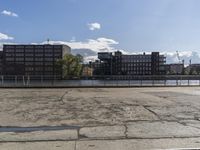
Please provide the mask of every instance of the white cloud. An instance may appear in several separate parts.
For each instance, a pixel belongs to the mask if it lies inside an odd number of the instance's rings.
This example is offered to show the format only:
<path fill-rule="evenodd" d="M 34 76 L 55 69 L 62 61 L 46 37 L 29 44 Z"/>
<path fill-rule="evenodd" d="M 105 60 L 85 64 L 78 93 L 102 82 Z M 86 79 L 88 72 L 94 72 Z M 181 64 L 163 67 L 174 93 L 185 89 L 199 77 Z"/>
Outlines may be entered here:
<path fill-rule="evenodd" d="M 13 40 L 14 38 L 2 33 L 0 33 L 0 40 Z"/>
<path fill-rule="evenodd" d="M 97 58 L 97 53 L 100 52 L 113 52 L 118 50 L 113 46 L 119 44 L 119 42 L 115 41 L 115 40 L 103 37 L 99 37 L 101 38 L 93 39 L 87 39 L 89 40 L 82 42 L 84 41 L 69 41 L 71 42 L 65 41 L 49 41 L 49 44 L 62 44 L 70 46 L 72 49 L 73 50 L 77 50 L 81 53 L 89 53 L 84 55 L 86 55 L 85 60 L 85 62 L 92 61 L 96 60 Z M 92 55 L 89 55 L 91 54 L 86 51 L 90 50 L 93 51 Z M 47 44 L 47 42 L 43 42 L 42 44 Z M 123 53 L 126 53 L 124 50 Z"/>
<path fill-rule="evenodd" d="M 92 31 L 101 29 L 101 24 L 96 22 L 94 23 L 89 23 L 88 26 L 89 30 L 91 30 Z"/>
<path fill-rule="evenodd" d="M 89 39 L 85 41 L 74 41 L 76 40 L 68 41 L 50 41 L 49 44 L 62 44 L 70 46 L 74 51 L 77 50 L 76 52 L 80 54 L 83 54 L 85 62 L 91 61 L 95 61 L 97 58 L 97 53 L 100 52 L 113 52 L 118 50 L 115 46 L 119 44 L 119 42 L 115 41 L 115 40 L 103 37 L 95 39 Z M 180 59 L 183 60 L 184 58 L 186 66 L 188 63 L 189 65 L 190 58 L 192 61 L 192 63 L 200 63 L 200 52 L 196 51 L 191 51 L 187 50 L 189 51 L 179 51 Z M 166 56 L 167 58 L 167 63 L 177 63 L 179 62 L 176 51 L 172 52 L 173 51 L 161 51 L 160 53 Z M 134 51 L 130 52 L 125 50 L 120 50 L 123 54 L 141 54 L 144 52 L 142 51 Z M 41 43 L 31 43 L 34 44 L 47 44 L 47 42 L 43 42 Z M 150 54 L 151 52 L 152 51 L 147 51 L 146 54 Z M 0 49 L 2 49 L 2 43 L 0 43 Z M 0 36 L 1 38 L 1 33 Z M 17 43 L 12 43 L 15 44 Z"/>
<path fill-rule="evenodd" d="M 181 60 L 184 60 L 185 64 L 188 65 L 191 59 L 192 61 L 192 63 L 200 63 L 200 53 L 196 51 L 180 51 L 179 54 Z M 160 52 L 165 55 L 167 59 L 167 63 L 179 63 L 178 57 L 176 52 Z"/>
<path fill-rule="evenodd" d="M 0 43 L 0 51 L 4 50 L 3 49 L 3 43 Z"/>
<path fill-rule="evenodd" d="M 18 17 L 18 14 L 15 13 L 7 10 L 4 10 L 0 13 L 3 15 L 14 17 Z"/>
<path fill-rule="evenodd" d="M 118 42 L 112 39 L 105 38 L 101 37 L 103 38 L 91 39 L 86 40 L 88 41 L 83 42 L 79 41 L 81 42 L 78 42 L 74 41 L 76 42 L 55 41 L 51 41 L 48 43 L 53 44 L 64 44 L 68 45 L 73 49 L 88 49 L 92 50 L 96 52 L 108 52 L 106 51 L 112 52 L 116 50 L 113 46 L 119 44 Z M 43 42 L 43 44 L 45 43 L 47 42 Z"/>
<path fill-rule="evenodd" d="M 93 62 L 98 59 L 97 55 L 93 56 L 88 56 L 84 58 L 85 63 L 86 62 L 91 62 L 89 61 Z"/>

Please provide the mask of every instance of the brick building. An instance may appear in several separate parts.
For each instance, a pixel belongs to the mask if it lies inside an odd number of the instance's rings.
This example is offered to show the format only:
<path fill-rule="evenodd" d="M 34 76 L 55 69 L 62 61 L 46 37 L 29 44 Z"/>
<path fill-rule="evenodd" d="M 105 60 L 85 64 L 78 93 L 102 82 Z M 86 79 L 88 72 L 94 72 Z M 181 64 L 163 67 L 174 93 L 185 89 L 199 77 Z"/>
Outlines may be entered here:
<path fill-rule="evenodd" d="M 17 75 L 19 76 L 24 75 L 28 75 L 32 77 L 33 78 L 41 78 L 47 79 L 58 78 L 62 78 L 62 71 L 56 67 L 56 61 L 64 56 L 64 54 L 69 53 L 71 52 L 71 48 L 69 46 L 65 45 L 51 45 L 47 44 L 49 45 L 5 45 L 3 46 L 3 50 L 0 54 L 2 63 L 2 70 L 1 74 L 4 75 Z"/>
<path fill-rule="evenodd" d="M 151 54 L 147 54 L 133 55 L 124 55 L 119 51 L 118 51 L 113 54 L 108 52 L 98 53 L 98 55 L 99 61 L 94 62 L 93 65 L 94 71 L 94 75 L 162 75 L 166 74 L 165 68 L 166 58 L 164 55 L 160 55 L 159 52 L 152 52 Z"/>

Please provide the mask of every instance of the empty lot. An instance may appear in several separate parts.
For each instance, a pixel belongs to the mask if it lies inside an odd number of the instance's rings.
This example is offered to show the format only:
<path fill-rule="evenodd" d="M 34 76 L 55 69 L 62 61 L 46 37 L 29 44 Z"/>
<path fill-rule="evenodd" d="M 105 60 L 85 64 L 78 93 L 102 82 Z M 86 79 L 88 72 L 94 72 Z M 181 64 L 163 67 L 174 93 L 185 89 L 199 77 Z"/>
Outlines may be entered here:
<path fill-rule="evenodd" d="M 120 148 L 124 144 L 128 146 L 127 149 L 171 148 L 176 147 L 200 147 L 200 87 L 170 87 L 160 88 L 155 88 L 77 88 L 71 89 L 67 88 L 55 89 L 0 89 L 0 140 L 3 142 L 15 142 L 28 140 L 29 142 L 34 141 L 65 140 L 73 142 L 72 149 L 76 148 L 85 149 L 106 149 Z M 22 128 L 36 127 L 38 132 L 30 133 L 23 132 L 22 133 L 14 131 L 14 128 Z M 48 127 L 50 132 L 43 132 L 43 127 Z M 9 143 L 1 143 L 2 147 L 10 146 Z M 10 145 L 16 144 L 20 146 L 20 143 L 14 143 Z M 57 126 L 60 130 L 57 132 Z M 10 132 L 4 132 L 5 129 Z M 68 127 L 67 129 L 60 127 Z M 113 143 L 116 143 L 114 148 Z M 116 146 L 120 143 L 119 147 Z"/>

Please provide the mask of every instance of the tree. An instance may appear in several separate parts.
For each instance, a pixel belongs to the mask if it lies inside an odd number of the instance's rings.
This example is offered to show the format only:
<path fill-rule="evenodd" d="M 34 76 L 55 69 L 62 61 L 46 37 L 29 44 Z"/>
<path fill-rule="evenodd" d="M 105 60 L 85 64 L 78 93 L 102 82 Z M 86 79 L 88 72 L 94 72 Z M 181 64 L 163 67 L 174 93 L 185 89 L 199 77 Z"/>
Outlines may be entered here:
<path fill-rule="evenodd" d="M 184 71 L 184 75 L 189 75 L 189 72 L 186 68 Z"/>
<path fill-rule="evenodd" d="M 77 53 L 76 58 L 77 56 L 81 64 L 82 62 L 83 64 L 84 59 L 82 55 L 78 54 Z"/>
<path fill-rule="evenodd" d="M 64 78 L 68 79 L 71 78 L 76 77 L 80 77 L 82 69 L 82 61 L 83 59 L 81 55 L 73 56 L 75 55 L 69 54 L 65 54 L 63 58 L 58 60 L 57 61 L 57 67 L 56 67 L 57 69 L 62 71 L 63 77 Z"/>
<path fill-rule="evenodd" d="M 197 71 L 195 70 L 194 70 L 190 73 L 193 75 L 197 75 Z"/>

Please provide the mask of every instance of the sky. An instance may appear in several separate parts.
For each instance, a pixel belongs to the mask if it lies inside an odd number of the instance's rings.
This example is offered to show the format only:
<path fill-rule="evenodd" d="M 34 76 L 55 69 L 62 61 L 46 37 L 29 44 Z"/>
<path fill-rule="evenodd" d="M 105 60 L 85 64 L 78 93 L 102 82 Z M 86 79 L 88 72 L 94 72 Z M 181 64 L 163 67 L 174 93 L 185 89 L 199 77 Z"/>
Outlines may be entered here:
<path fill-rule="evenodd" d="M 47 40 L 64 42 L 74 48 L 83 48 L 94 49 L 95 51 L 119 49 L 129 53 L 148 51 L 172 52 L 178 51 L 182 52 L 191 51 L 200 52 L 200 1 L 198 0 L 13 0 L 0 0 L 0 43 L 41 43 Z"/>

